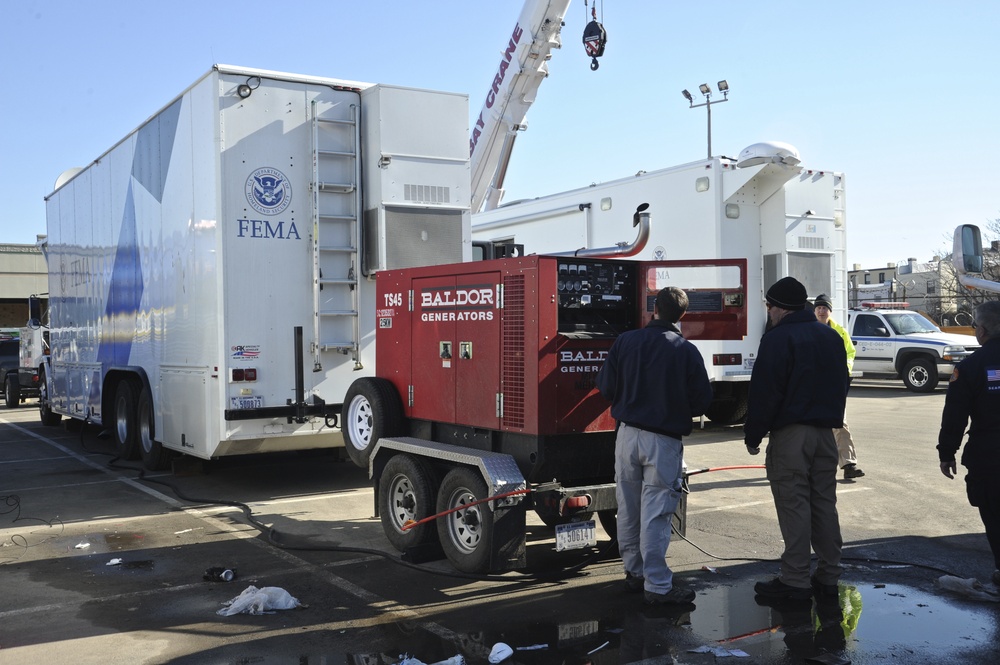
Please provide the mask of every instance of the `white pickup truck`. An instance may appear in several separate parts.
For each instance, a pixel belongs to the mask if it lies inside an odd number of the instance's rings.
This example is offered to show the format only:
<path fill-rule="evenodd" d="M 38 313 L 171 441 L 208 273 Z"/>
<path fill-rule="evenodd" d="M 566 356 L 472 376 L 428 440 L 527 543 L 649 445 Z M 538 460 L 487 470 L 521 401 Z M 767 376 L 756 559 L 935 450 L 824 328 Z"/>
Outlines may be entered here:
<path fill-rule="evenodd" d="M 854 370 L 865 376 L 899 376 L 909 390 L 916 392 L 931 392 L 937 385 L 940 377 L 949 375 L 956 364 L 979 348 L 979 343 L 974 336 L 942 332 L 935 324 L 918 312 L 893 308 L 893 303 L 862 303 L 860 308 L 849 310 L 847 329 L 856 348 Z"/>

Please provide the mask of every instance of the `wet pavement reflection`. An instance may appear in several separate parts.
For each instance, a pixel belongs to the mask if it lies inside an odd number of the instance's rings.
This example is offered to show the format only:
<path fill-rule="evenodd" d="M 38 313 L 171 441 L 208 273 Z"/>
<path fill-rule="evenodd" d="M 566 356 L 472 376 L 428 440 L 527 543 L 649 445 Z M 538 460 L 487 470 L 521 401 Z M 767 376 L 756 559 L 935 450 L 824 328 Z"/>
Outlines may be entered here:
<path fill-rule="evenodd" d="M 639 603 L 617 616 L 594 615 L 593 619 L 559 623 L 491 623 L 492 628 L 447 639 L 417 625 L 396 625 L 398 635 L 386 637 L 386 647 L 376 652 L 347 654 L 347 662 L 386 665 L 399 663 L 403 653 L 430 664 L 461 654 L 468 663 L 485 663 L 492 647 L 499 642 L 507 643 L 515 652 L 504 662 L 528 665 L 555 663 L 714 663 L 718 657 L 741 656 L 726 662 L 781 664 L 810 662 L 831 663 L 883 663 L 889 660 L 902 663 L 970 663 L 999 662 L 1000 610 L 995 604 L 976 603 L 904 585 L 841 582 L 837 598 L 799 602 L 768 601 L 754 596 L 752 579 L 735 584 L 699 589 L 695 605 L 678 608 L 652 608 Z"/>

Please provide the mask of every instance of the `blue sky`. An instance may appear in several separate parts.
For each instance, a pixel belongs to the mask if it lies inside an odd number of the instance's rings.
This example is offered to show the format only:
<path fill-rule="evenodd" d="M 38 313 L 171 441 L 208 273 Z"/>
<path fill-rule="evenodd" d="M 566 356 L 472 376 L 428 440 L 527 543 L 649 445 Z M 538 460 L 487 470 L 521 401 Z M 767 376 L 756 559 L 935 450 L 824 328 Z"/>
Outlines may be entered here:
<path fill-rule="evenodd" d="M 506 200 L 533 197 L 701 159 L 706 153 L 705 109 L 690 109 L 679 91 L 727 78 L 731 87 L 730 102 L 713 107 L 713 152 L 735 157 L 743 147 L 767 139 L 794 144 L 808 168 L 842 171 L 847 176 L 848 262 L 876 267 L 913 257 L 924 262 L 946 246 L 956 224 L 979 223 L 1000 217 L 1000 172 L 992 162 L 1000 153 L 997 28 L 1000 23 L 1000 3 L 900 1 L 785 2 L 605 0 L 597 5 L 609 38 L 599 71 L 592 72 L 580 41 L 589 8 L 574 0 L 566 17 L 562 50 L 555 52 L 508 171 Z M 221 0 L 172 2 L 25 0 L 5 7 L 5 34 L 0 43 L 5 91 L 0 107 L 0 178 L 7 192 L 0 225 L 0 242 L 31 243 L 45 230 L 43 198 L 63 170 L 91 162 L 218 63 L 289 72 L 469 93 L 471 115 L 477 115 L 507 39 L 520 13 L 522 1 L 337 1 L 293 3 Z"/>

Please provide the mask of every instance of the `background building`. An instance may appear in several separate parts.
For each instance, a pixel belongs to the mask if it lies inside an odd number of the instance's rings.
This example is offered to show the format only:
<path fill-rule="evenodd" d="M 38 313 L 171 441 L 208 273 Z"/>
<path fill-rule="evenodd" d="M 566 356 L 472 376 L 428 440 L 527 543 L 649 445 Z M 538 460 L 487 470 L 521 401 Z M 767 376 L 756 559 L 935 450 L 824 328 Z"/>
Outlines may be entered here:
<path fill-rule="evenodd" d="M 23 327 L 28 320 L 28 307 L 27 300 L 30 295 L 41 295 L 47 293 L 48 287 L 45 259 L 37 246 L 20 244 L 0 244 L 0 328 Z"/>

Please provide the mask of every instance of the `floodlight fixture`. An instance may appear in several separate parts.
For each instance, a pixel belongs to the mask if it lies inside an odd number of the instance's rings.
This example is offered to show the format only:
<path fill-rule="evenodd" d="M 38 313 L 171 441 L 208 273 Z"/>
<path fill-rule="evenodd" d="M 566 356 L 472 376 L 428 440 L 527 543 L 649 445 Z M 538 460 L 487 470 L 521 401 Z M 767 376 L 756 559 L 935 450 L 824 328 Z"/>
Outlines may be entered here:
<path fill-rule="evenodd" d="M 702 94 L 703 94 L 707 96 L 711 94 L 711 89 L 709 85 L 704 83 L 700 84 L 699 88 Z"/>
<path fill-rule="evenodd" d="M 686 89 L 684 89 L 683 91 L 682 89 L 682 94 L 686 100 L 690 102 L 691 103 L 693 103 L 693 98 L 690 92 Z"/>

